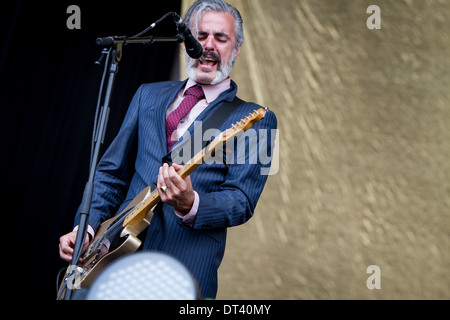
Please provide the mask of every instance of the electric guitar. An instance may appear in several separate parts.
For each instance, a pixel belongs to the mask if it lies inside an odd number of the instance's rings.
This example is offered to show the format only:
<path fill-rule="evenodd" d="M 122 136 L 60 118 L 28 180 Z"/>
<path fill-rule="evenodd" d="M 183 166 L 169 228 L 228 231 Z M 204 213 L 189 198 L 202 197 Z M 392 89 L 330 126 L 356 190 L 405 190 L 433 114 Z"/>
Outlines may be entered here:
<path fill-rule="evenodd" d="M 126 254 L 135 252 L 141 246 L 141 241 L 137 236 L 150 225 L 153 214 L 153 208 L 159 203 L 160 198 L 158 190 L 152 190 L 149 185 L 139 193 L 124 210 L 114 217 L 107 220 L 100 225 L 93 240 L 89 245 L 82 256 L 82 262 L 75 266 L 71 265 L 67 268 L 64 278 L 60 285 L 58 293 L 58 299 L 63 299 L 67 289 L 75 289 L 89 287 L 104 268 L 114 260 Z M 224 146 L 227 141 L 238 136 L 250 128 L 253 124 L 262 119 L 267 111 L 267 108 L 260 108 L 234 124 L 230 128 L 223 132 L 204 148 L 200 151 L 181 168 L 176 172 L 180 177 L 184 179 L 189 175 L 208 158 L 214 156 L 215 152 Z"/>

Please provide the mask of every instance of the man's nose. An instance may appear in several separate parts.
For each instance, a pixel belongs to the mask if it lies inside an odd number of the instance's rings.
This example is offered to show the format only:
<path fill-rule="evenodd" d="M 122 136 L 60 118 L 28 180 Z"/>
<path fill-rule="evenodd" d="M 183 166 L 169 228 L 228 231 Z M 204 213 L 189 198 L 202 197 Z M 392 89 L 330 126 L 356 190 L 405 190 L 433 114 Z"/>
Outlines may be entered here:
<path fill-rule="evenodd" d="M 205 51 L 209 51 L 207 52 L 215 51 L 215 46 L 214 37 L 210 36 L 208 36 L 203 43 L 204 52 Z"/>

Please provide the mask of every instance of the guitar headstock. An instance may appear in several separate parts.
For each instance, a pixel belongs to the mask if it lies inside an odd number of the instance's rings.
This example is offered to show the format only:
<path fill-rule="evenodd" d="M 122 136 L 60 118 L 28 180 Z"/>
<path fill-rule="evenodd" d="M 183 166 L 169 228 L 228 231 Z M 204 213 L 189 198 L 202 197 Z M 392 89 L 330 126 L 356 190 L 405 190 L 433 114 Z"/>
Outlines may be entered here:
<path fill-rule="evenodd" d="M 247 130 L 251 127 L 257 122 L 261 120 L 264 116 L 268 109 L 266 108 L 261 108 L 259 109 L 254 111 L 244 118 L 232 125 L 232 127 L 223 132 L 221 136 L 223 142 L 225 142 L 231 138 L 240 134 Z"/>
<path fill-rule="evenodd" d="M 223 132 L 211 142 L 209 150 L 215 149 L 218 145 L 225 143 L 232 138 L 241 134 L 247 130 L 251 127 L 257 122 L 261 120 L 267 112 L 268 108 L 261 108 L 251 113 L 247 116 L 234 124 L 230 128 Z"/>

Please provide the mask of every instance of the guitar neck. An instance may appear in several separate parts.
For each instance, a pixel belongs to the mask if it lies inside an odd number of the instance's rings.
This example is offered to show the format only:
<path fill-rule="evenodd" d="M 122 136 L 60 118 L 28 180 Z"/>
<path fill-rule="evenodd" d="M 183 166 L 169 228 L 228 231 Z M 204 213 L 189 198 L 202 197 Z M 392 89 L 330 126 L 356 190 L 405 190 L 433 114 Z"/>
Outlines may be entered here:
<path fill-rule="evenodd" d="M 206 151 L 207 147 L 206 147 L 199 152 L 191 159 L 180 169 L 177 172 L 179 176 L 183 179 L 184 179 L 188 176 L 196 169 L 201 165 L 206 158 L 208 158 L 206 155 Z"/>
<path fill-rule="evenodd" d="M 134 227 L 146 216 L 147 212 L 155 206 L 160 200 L 159 191 L 155 189 L 147 196 L 132 210 L 128 214 L 125 218 L 123 222 L 123 227 L 129 225 Z M 183 179 L 190 175 L 195 169 L 201 165 L 206 158 L 208 158 L 206 151 L 207 147 L 206 147 L 199 152 L 191 159 L 182 168 L 177 171 L 178 175 Z"/>

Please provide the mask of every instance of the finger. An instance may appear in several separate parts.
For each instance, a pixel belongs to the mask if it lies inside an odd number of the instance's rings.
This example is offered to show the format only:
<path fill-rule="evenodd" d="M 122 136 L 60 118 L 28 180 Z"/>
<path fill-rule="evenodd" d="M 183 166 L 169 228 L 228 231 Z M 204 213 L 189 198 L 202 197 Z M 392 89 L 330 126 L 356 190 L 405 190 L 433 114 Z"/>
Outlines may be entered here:
<path fill-rule="evenodd" d="M 162 189 L 163 186 L 167 188 L 167 187 L 164 181 L 163 172 L 163 167 L 160 167 L 157 179 L 157 187 L 159 195 L 160 195 L 161 201 L 165 202 L 167 198 L 167 197 L 166 193 L 167 189 L 165 190 Z"/>
<path fill-rule="evenodd" d="M 69 247 L 61 247 L 60 250 L 60 255 L 63 257 L 69 258 L 71 259 L 73 255 L 73 249 Z"/>
<path fill-rule="evenodd" d="M 72 256 L 70 255 L 65 254 L 60 252 L 60 258 L 65 261 L 70 263 L 72 259 Z"/>
<path fill-rule="evenodd" d="M 160 167 L 159 170 L 157 178 L 157 185 L 158 191 L 164 184 L 164 182 L 162 172 L 162 167 Z"/>
<path fill-rule="evenodd" d="M 168 171 L 169 177 L 171 182 L 175 188 L 182 191 L 186 189 L 186 182 L 180 177 L 176 171 L 176 169 L 173 165 L 172 167 L 170 167 Z"/>
<path fill-rule="evenodd" d="M 73 248 L 65 246 L 61 246 L 60 249 L 63 254 L 70 255 L 70 256 L 73 255 L 73 250 L 74 252 Z"/>
<path fill-rule="evenodd" d="M 166 193 L 172 194 L 175 190 L 174 189 L 175 186 L 173 182 L 172 183 L 171 170 L 172 167 L 169 167 L 169 165 L 165 163 L 163 166 L 162 172 L 163 178 L 163 184 L 167 186 Z"/>
<path fill-rule="evenodd" d="M 62 244 L 60 244 L 59 251 L 61 259 L 62 259 L 65 261 L 70 262 L 72 258 L 73 253 L 73 249 L 69 247 Z"/>
<path fill-rule="evenodd" d="M 173 178 L 176 180 L 172 180 L 172 181 L 177 188 L 183 193 L 188 191 L 192 188 L 192 184 L 191 179 L 189 175 L 185 178 L 184 179 L 179 176 L 178 171 L 183 168 L 183 166 L 175 163 L 173 163 L 172 166 L 175 172 L 173 172 Z"/>
<path fill-rule="evenodd" d="M 71 249 L 73 252 L 73 249 L 72 249 L 74 245 L 73 240 L 72 242 L 71 238 L 67 235 L 60 237 L 60 248 L 65 252 L 69 252 Z"/>
<path fill-rule="evenodd" d="M 172 163 L 172 165 L 176 171 L 180 170 L 183 166 L 176 163 Z"/>

